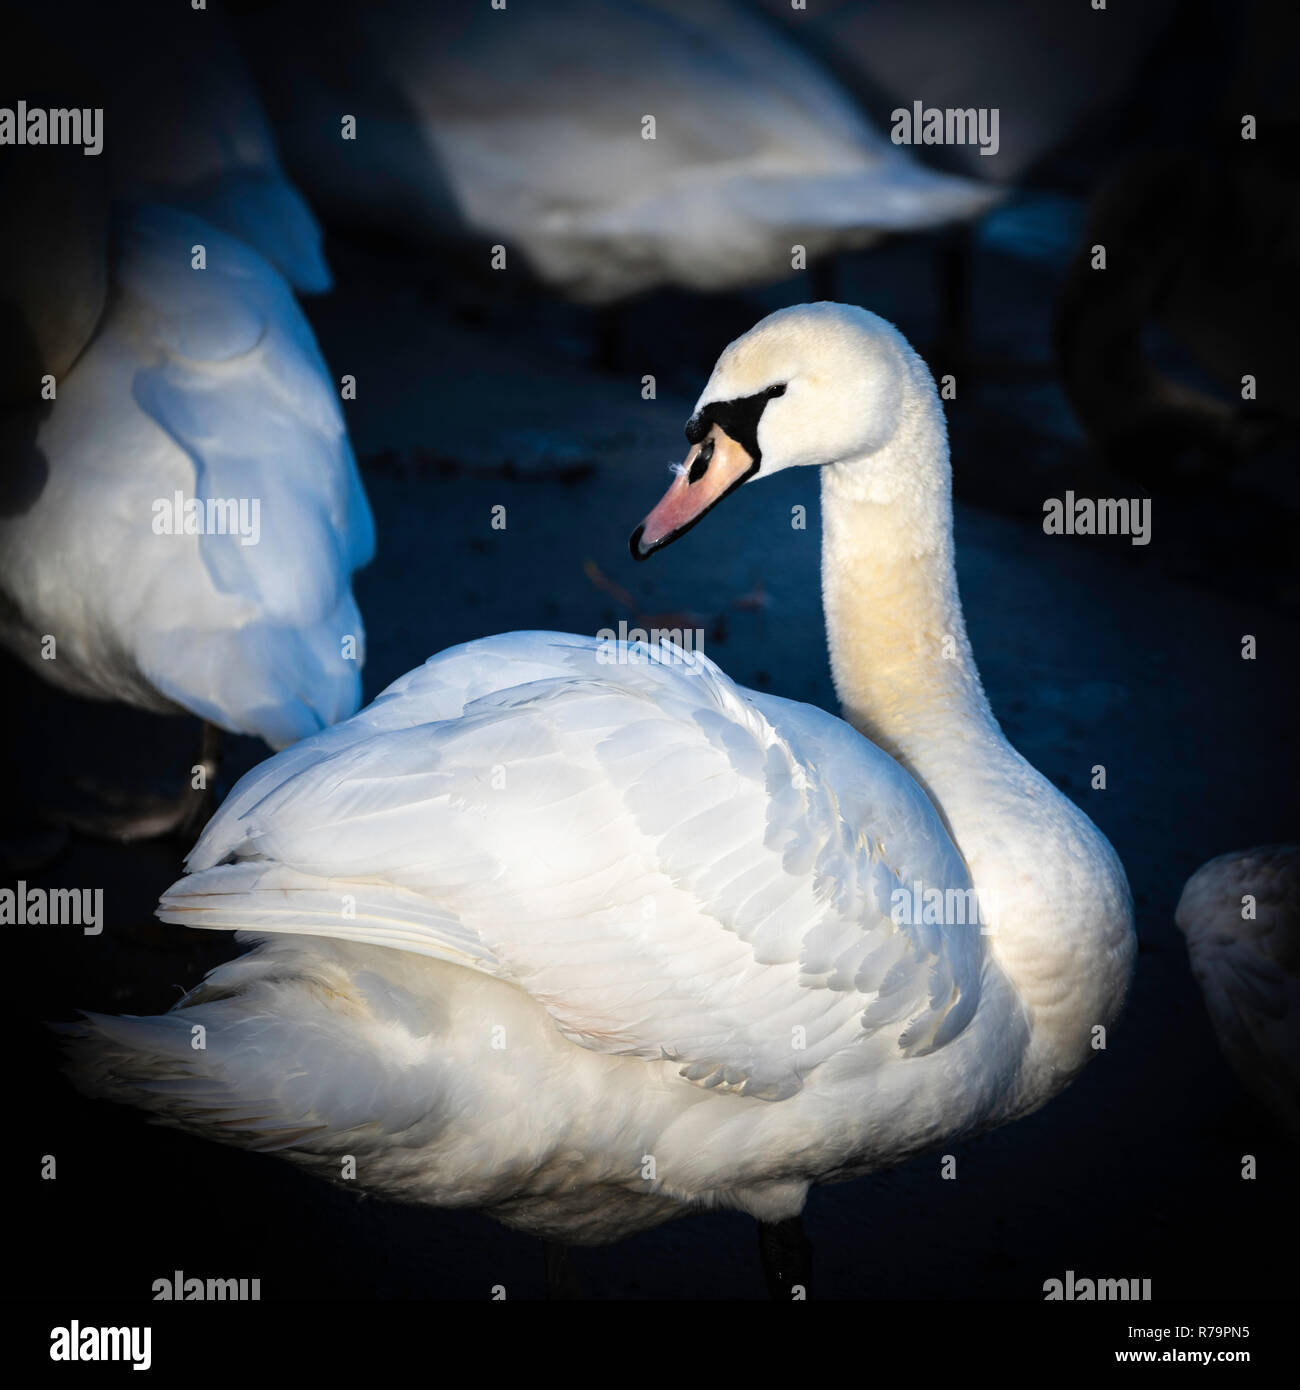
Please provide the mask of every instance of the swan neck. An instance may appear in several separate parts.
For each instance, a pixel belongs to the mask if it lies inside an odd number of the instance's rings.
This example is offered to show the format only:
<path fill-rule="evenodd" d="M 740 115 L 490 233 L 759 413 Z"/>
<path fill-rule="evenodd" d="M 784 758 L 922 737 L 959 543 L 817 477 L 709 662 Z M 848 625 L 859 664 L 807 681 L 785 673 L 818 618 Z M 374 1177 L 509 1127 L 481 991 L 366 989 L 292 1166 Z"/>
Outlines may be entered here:
<path fill-rule="evenodd" d="M 1108 1025 L 1122 1003 L 1134 953 L 1131 900 L 1120 862 L 1094 825 L 1013 749 L 1000 730 L 985 696 L 968 639 L 956 582 L 946 433 L 937 395 L 922 364 L 898 430 L 882 449 L 822 469 L 823 589 L 832 672 L 846 721 L 901 763 L 928 794 L 965 859 L 981 901 L 989 950 L 1032 1023 L 1033 1040 L 1005 1102 L 1007 1117 L 1033 1109 L 1088 1061 L 1097 1024 Z"/>
<path fill-rule="evenodd" d="M 846 720 L 928 783 L 944 764 L 941 748 L 955 737 L 1003 741 L 982 688 L 967 633 L 956 580 L 947 440 L 941 408 L 928 372 L 917 359 L 923 379 L 903 402 L 900 427 L 886 445 L 865 457 L 841 461 L 822 470 L 823 596 L 833 678 Z"/>

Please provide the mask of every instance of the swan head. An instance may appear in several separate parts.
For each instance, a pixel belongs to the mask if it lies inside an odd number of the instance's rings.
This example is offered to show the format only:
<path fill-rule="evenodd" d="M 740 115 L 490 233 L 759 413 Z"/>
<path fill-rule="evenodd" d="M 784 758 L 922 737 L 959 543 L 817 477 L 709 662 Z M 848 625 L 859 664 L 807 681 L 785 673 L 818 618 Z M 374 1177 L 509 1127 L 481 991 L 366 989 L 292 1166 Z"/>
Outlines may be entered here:
<path fill-rule="evenodd" d="M 685 430 L 690 448 L 666 494 L 630 537 L 632 555 L 640 561 L 684 534 L 728 495 L 747 482 L 793 466 L 830 465 L 873 455 L 895 437 L 919 359 L 894 325 L 862 308 L 827 301 L 777 310 L 726 347 L 717 362 Z"/>

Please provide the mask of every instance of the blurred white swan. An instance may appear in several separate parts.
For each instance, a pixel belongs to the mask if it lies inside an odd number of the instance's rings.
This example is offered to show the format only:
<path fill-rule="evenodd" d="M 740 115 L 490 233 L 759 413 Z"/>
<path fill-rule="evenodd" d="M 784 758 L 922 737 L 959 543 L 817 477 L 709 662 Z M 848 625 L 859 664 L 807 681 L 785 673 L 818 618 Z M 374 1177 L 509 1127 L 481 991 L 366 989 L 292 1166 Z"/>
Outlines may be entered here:
<path fill-rule="evenodd" d="M 811 1183 L 859 1175 L 1038 1108 L 1084 1066 L 1124 998 L 1135 946 L 1124 870 L 1098 829 L 1005 741 L 982 693 L 956 591 L 945 425 L 927 368 L 890 324 L 862 310 L 824 303 L 775 313 L 725 350 L 692 417 L 686 465 L 632 541 L 639 556 L 668 543 L 741 482 L 793 465 L 823 465 L 825 606 L 835 681 L 847 716 L 738 688 L 706 658 L 549 633 L 510 633 L 449 650 L 401 679 L 356 717 L 290 748 L 247 775 L 222 806 L 159 907 L 165 922 L 243 932 L 251 952 L 213 972 L 169 1014 L 152 1018 L 89 1017 L 77 1055 L 84 1085 L 211 1138 L 281 1152 L 329 1178 L 350 1153 L 365 1188 L 408 1201 L 483 1208 L 507 1223 L 554 1238 L 599 1244 L 697 1207 L 740 1208 L 777 1230 L 768 1275 L 785 1290 L 807 1277 L 792 1230 Z"/>
<path fill-rule="evenodd" d="M 75 693 L 161 711 L 188 710 L 222 729 L 259 736 L 275 747 L 315 732 L 357 709 L 365 639 L 349 576 L 372 555 L 373 529 L 336 394 L 309 328 L 283 278 L 250 248 L 186 212 L 147 206 L 121 213 L 115 227 L 108 306 L 93 338 L 58 383 L 52 403 L 13 407 L 3 417 L 7 504 L 0 511 L 0 639 L 45 678 Z M 203 521 L 185 521 L 185 504 L 201 501 Z M 195 246 L 206 251 L 206 269 L 192 268 Z M 207 498 L 237 506 L 209 514 Z"/>
<path fill-rule="evenodd" d="M 713 291 L 791 275 L 795 244 L 813 256 L 866 244 L 886 233 L 934 227 L 976 215 L 999 197 L 986 186 L 929 170 L 873 128 L 819 66 L 734 0 L 564 0 L 542 6 L 466 6 L 454 15 L 405 0 L 339 18 L 326 32 L 329 52 L 312 51 L 315 25 L 291 7 L 270 17 L 290 51 L 279 86 L 278 122 L 288 161 L 324 217 L 369 224 L 424 245 L 437 240 L 477 243 L 485 272 L 493 242 L 522 253 L 540 278 L 581 300 L 608 301 L 665 283 Z M 339 138 L 344 113 L 357 116 L 356 139 Z M 348 24 L 348 60 L 338 60 L 339 27 Z"/>
<path fill-rule="evenodd" d="M 1175 919 L 1187 940 L 1193 972 L 1201 988 L 1220 1047 L 1242 1084 L 1296 1139 L 1300 1139 L 1300 845 L 1270 845 L 1219 856 L 1200 867 L 1184 886 Z"/>

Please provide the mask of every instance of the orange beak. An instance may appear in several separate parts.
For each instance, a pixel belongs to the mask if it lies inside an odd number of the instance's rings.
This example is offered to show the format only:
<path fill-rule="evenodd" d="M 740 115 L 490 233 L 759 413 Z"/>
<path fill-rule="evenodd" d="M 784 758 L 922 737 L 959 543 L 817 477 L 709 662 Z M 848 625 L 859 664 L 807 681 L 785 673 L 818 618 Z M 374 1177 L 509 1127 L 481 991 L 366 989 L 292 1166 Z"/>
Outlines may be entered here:
<path fill-rule="evenodd" d="M 689 451 L 681 469 L 663 497 L 632 535 L 629 546 L 634 559 L 642 560 L 687 532 L 714 506 L 752 475 L 757 466 L 749 453 L 715 423 L 704 438 Z"/>

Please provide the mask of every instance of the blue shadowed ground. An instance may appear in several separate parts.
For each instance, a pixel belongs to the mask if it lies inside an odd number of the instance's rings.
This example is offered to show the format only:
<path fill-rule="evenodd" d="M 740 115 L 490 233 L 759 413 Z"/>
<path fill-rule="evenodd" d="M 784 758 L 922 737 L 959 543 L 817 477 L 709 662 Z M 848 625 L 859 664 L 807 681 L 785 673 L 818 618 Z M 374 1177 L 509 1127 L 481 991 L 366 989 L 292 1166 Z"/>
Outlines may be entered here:
<path fill-rule="evenodd" d="M 1240 1090 L 1217 1051 L 1172 915 L 1183 880 L 1212 854 L 1295 835 L 1296 723 L 1286 678 L 1300 631 L 1284 590 L 1251 582 L 1249 564 L 1223 558 L 1221 527 L 1247 548 L 1252 501 L 1236 496 L 1207 513 L 1156 505 L 1152 546 L 1046 537 L 1034 519 L 1043 498 L 1096 478 L 1048 365 L 1051 280 L 1077 210 L 1066 206 L 985 228 L 977 252 L 975 352 L 1016 367 L 983 379 L 962 371 L 953 409 L 959 572 L 975 649 L 995 711 L 1015 744 L 1098 822 L 1125 861 L 1137 904 L 1141 949 L 1131 1003 L 1105 1054 L 1060 1098 L 1028 1120 L 956 1147 L 958 1179 L 941 1181 L 937 1154 L 870 1179 L 814 1192 L 807 1215 L 821 1297 L 1032 1298 L 1064 1271 L 1152 1279 L 1156 1297 L 1278 1296 L 1282 1291 L 1257 1246 L 1278 1248 L 1296 1159 Z M 834 708 L 818 597 L 818 480 L 802 469 L 744 489 L 682 542 L 643 567 L 629 560 L 626 536 L 663 489 L 695 394 L 723 343 L 777 304 L 814 296 L 802 282 L 709 305 L 660 296 L 607 321 L 577 310 L 478 301 L 449 312 L 445 288 L 416 289 L 417 268 L 340 246 L 331 250 L 339 291 L 309 306 L 327 361 L 359 382 L 348 416 L 378 525 L 378 559 L 357 586 L 369 633 L 366 697 L 433 652 L 487 632 L 540 627 L 586 632 L 661 615 L 704 629 L 706 651 L 742 684 Z M 10 980 L 23 1009 L 10 1055 L 25 1059 L 12 1102 L 26 1142 L 6 1148 L 11 1164 L 57 1153 L 59 1182 L 24 1187 L 41 1227 L 77 1231 L 83 1250 L 112 1251 L 114 1291 L 137 1298 L 170 1271 L 261 1276 L 263 1297 L 479 1297 L 501 1282 L 515 1298 L 542 1294 L 540 1247 L 476 1214 L 407 1210 L 324 1187 L 283 1164 L 144 1127 L 133 1114 L 83 1104 L 61 1084 L 39 1018 L 69 1016 L 71 1006 L 140 1013 L 164 1009 L 234 946 L 230 939 L 153 924 L 152 904 L 180 869 L 176 845 L 119 849 L 76 841 L 36 883 L 104 886 L 108 929 L 97 939 L 10 928 Z M 194 726 L 60 697 L 9 662 L 23 736 L 6 781 L 29 804 L 62 794 L 75 773 L 120 780 L 169 777 L 190 765 Z M 592 1297 L 762 1297 L 752 1222 L 708 1213 L 578 1258 Z M 919 240 L 838 261 L 828 290 L 891 316 L 923 347 L 936 331 L 932 243 Z M 45 1294 L 103 1294 L 104 1264 L 36 1239 L 12 1258 Z M 228 748 L 227 783 L 264 754 L 241 739 Z M 1242 1154 L 1257 1155 L 1258 1180 L 1240 1180 Z M 1258 637 L 1258 660 L 1241 661 L 1242 634 Z M 1106 765 L 1108 790 L 1089 789 L 1094 764 Z M 658 377 L 658 399 L 642 400 L 644 374 Z M 790 528 L 794 505 L 807 507 L 808 530 Z M 507 529 L 490 528 L 496 505 L 506 507 Z M 614 370 L 591 365 L 597 341 Z"/>

